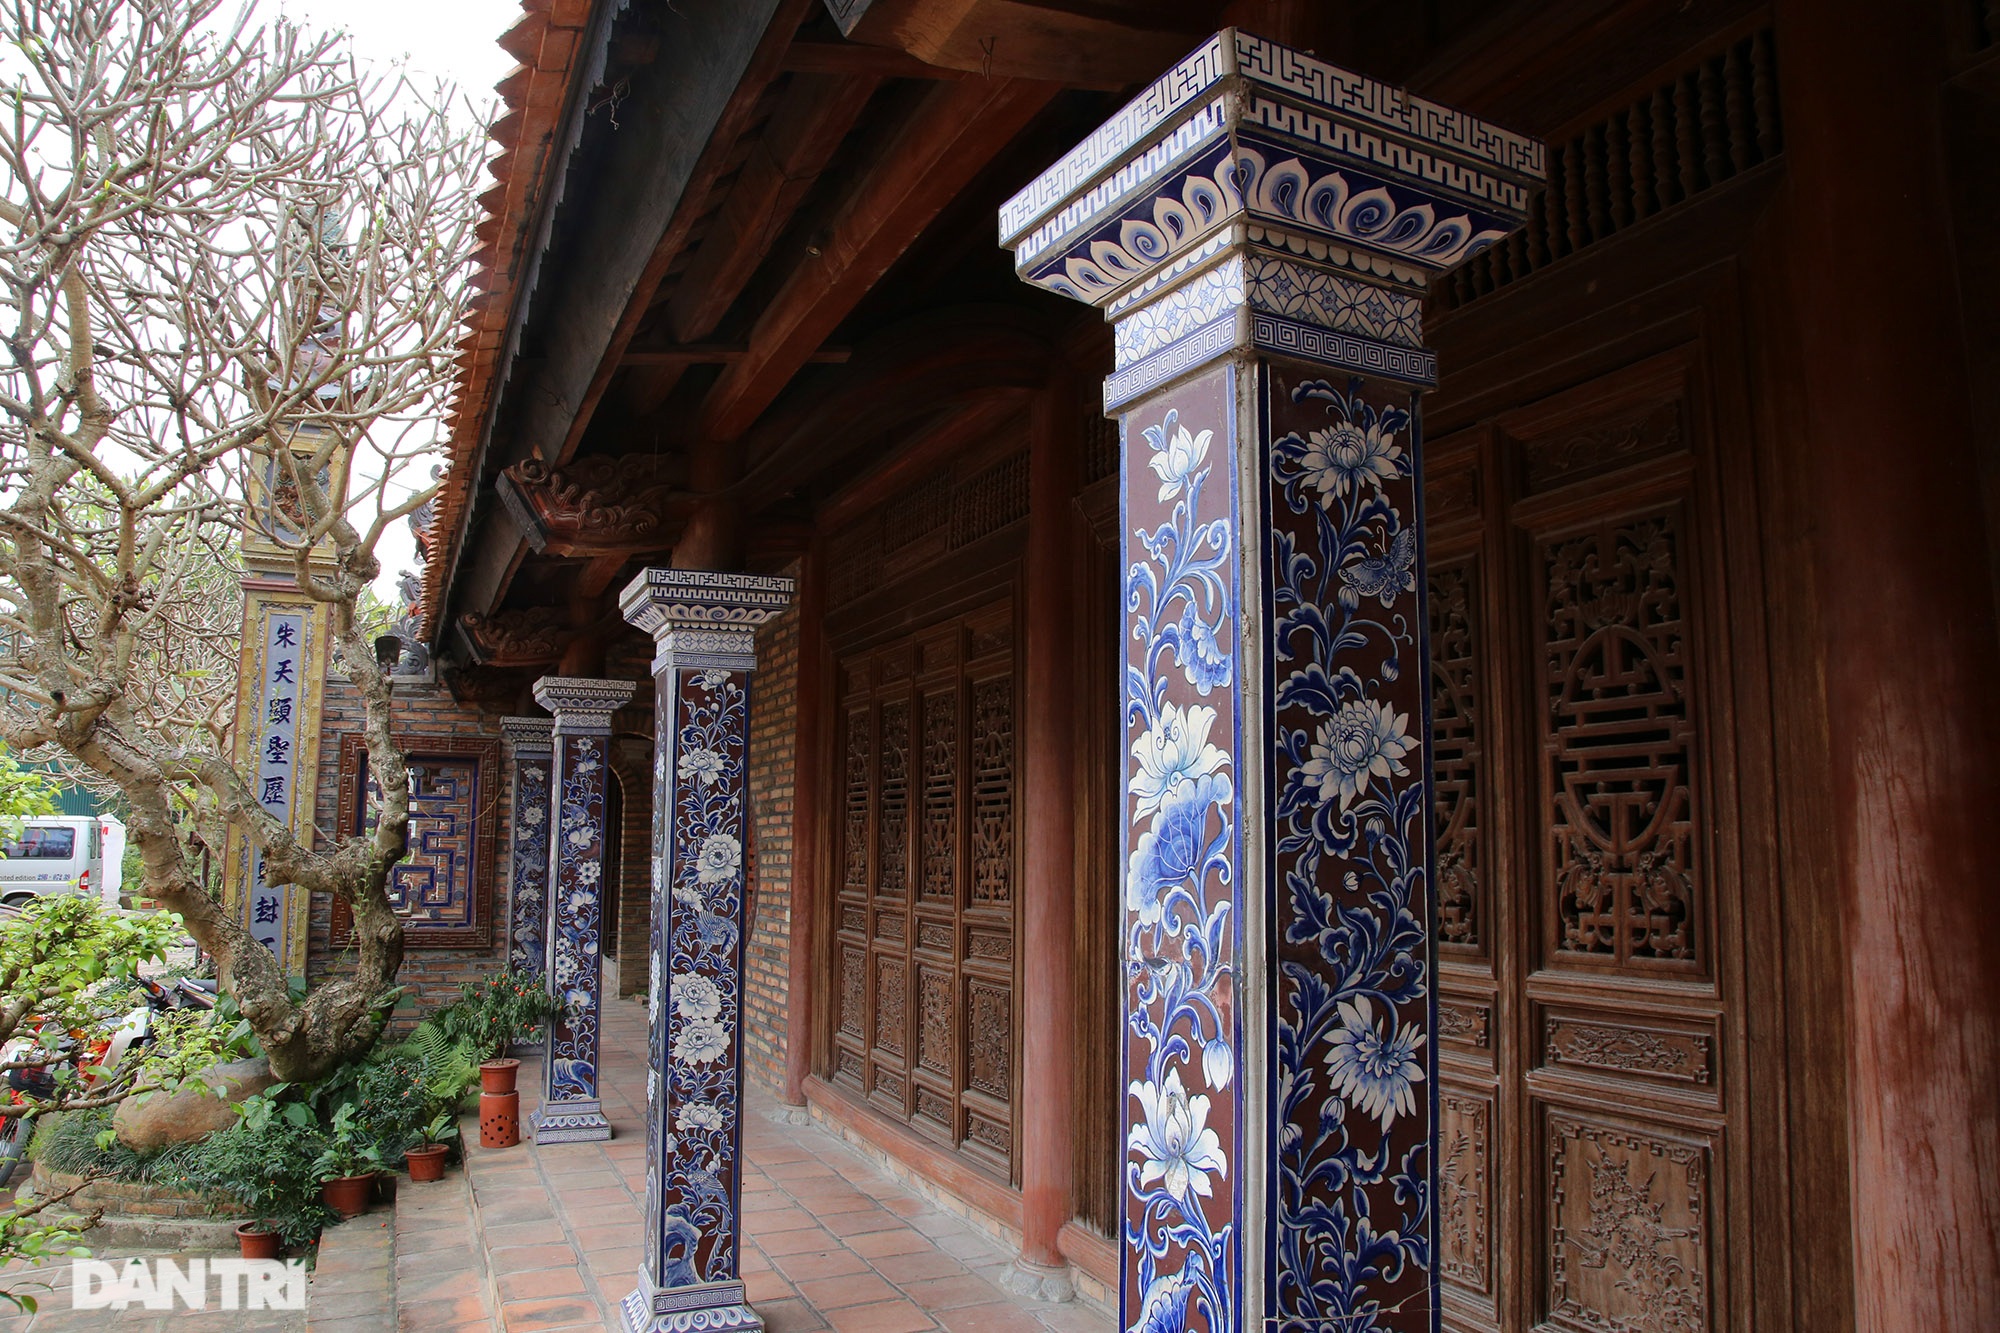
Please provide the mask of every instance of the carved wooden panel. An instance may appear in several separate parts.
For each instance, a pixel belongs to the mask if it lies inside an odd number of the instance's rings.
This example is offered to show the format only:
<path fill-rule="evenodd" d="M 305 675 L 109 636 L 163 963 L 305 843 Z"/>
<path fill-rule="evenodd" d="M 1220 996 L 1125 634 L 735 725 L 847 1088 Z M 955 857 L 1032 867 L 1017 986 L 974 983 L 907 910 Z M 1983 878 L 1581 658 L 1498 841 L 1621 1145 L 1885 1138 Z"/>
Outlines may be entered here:
<path fill-rule="evenodd" d="M 1702 1333 L 1716 1326 L 1713 1307 L 1711 1178 L 1714 1168 L 1710 1144 L 1676 1134 L 1599 1121 L 1583 1113 L 1548 1108 L 1544 1124 L 1544 1168 L 1546 1208 L 1544 1319 L 1548 1325 L 1581 1333 Z"/>
<path fill-rule="evenodd" d="M 1701 817 L 1694 773 L 1694 728 L 1689 694 L 1681 519 L 1670 510 L 1614 521 L 1539 543 L 1545 594 L 1541 692 L 1545 703 L 1543 772 L 1548 876 L 1556 957 L 1642 970 L 1696 972 L 1704 968 L 1699 939 L 1703 911 L 1698 835 Z"/>
<path fill-rule="evenodd" d="M 842 869 L 835 917 L 838 1012 L 832 1024 L 831 1076 L 867 1091 L 870 1106 L 961 1152 L 984 1168 L 1011 1178 L 1015 1137 L 1014 888 L 1016 881 L 1015 670 L 1010 608 L 1003 604 L 869 651 L 843 672 L 839 716 L 845 719 L 839 760 L 844 806 L 833 862 Z"/>
<path fill-rule="evenodd" d="M 1438 1184 L 1440 1275 L 1464 1292 L 1486 1294 L 1492 1290 L 1493 1162 L 1493 1102 L 1490 1097 L 1448 1086 L 1439 1093 Z"/>
<path fill-rule="evenodd" d="M 1433 566 L 1429 572 L 1430 643 L 1432 664 L 1433 768 L 1438 813 L 1436 842 L 1437 904 L 1436 932 L 1440 948 L 1448 952 L 1478 952 L 1487 911 L 1484 906 L 1481 803 L 1483 792 L 1476 626 L 1479 580 L 1476 560 L 1469 558 Z"/>
<path fill-rule="evenodd" d="M 1543 1062 L 1550 1067 L 1624 1075 L 1697 1089 L 1710 1089 L 1715 1078 L 1713 1033 L 1676 1025 L 1621 1020 L 1594 1015 L 1547 1013 L 1543 1017 Z"/>

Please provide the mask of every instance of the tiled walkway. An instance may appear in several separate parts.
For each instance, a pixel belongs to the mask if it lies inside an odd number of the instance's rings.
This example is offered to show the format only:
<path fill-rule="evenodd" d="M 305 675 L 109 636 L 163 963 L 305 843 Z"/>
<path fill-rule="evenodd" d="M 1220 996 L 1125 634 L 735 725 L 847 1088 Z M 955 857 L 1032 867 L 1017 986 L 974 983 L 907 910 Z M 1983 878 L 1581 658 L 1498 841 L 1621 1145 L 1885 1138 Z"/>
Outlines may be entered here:
<path fill-rule="evenodd" d="M 467 1169 L 437 1186 L 403 1186 L 394 1235 L 396 1321 L 401 1331 L 618 1329 L 617 1304 L 635 1284 L 645 1183 L 643 1105 L 645 1013 L 634 1001 L 610 1003 L 604 1033 L 604 1107 L 617 1135 L 611 1142 L 469 1151 Z M 745 1277 L 752 1305 L 775 1333 L 907 1333 L 936 1328 L 965 1333 L 1109 1333 L 1116 1320 L 1088 1303 L 1048 1304 L 1015 1297 L 998 1285 L 1012 1257 L 991 1240 L 920 1199 L 820 1128 L 777 1122 L 771 1100 L 752 1094 L 745 1120 Z M 314 1296 L 314 1333 L 364 1333 L 387 1323 L 362 1294 L 334 1295 L 329 1282 L 326 1301 Z M 523 1118 L 535 1100 L 540 1070 L 524 1061 L 521 1081 Z M 380 1224 L 379 1212 L 348 1226 Z"/>

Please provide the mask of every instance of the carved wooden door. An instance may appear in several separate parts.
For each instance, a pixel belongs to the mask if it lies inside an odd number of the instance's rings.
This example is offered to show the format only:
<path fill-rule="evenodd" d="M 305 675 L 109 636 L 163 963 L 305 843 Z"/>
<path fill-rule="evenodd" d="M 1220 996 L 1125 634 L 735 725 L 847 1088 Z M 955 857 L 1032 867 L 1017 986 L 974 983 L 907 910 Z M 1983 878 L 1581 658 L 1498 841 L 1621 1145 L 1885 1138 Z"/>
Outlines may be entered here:
<path fill-rule="evenodd" d="M 1616 1333 L 1693 1333 L 1728 1326 L 1726 1227 L 1749 1164 L 1725 1160 L 1740 1132 L 1722 1073 L 1744 1054 L 1724 1047 L 1740 1002 L 1723 959 L 1741 955 L 1732 837 L 1725 628 L 1719 591 L 1719 522 L 1688 357 L 1671 353 L 1433 444 L 1428 486 L 1435 754 L 1439 801 L 1440 1108 L 1439 1215 L 1448 1327 Z"/>
<path fill-rule="evenodd" d="M 840 662 L 840 769 L 843 806 L 839 833 L 833 1078 L 881 1111 L 965 1155 L 1003 1179 L 1013 1179 L 1017 1153 L 1015 1030 L 1016 768 L 1016 686 L 1011 607 L 1005 602 Z"/>

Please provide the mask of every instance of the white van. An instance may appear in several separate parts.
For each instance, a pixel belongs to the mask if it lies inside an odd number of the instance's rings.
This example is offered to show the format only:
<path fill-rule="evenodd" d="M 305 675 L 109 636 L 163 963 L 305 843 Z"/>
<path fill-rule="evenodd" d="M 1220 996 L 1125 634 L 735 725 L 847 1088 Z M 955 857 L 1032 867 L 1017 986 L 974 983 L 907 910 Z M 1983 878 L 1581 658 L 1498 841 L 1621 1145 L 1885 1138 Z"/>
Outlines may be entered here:
<path fill-rule="evenodd" d="M 88 893 L 104 885 L 105 820 L 90 816 L 37 816 L 21 820 L 17 835 L 0 841 L 0 906 L 20 906 L 34 895 L 75 892 Z"/>

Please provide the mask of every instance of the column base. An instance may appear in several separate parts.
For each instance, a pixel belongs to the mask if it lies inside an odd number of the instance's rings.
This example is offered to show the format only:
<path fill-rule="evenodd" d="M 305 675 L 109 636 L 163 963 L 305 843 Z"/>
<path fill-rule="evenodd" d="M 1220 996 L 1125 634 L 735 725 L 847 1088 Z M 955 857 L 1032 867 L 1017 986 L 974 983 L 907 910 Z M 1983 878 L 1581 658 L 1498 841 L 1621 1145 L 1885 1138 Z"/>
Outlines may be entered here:
<path fill-rule="evenodd" d="M 764 1322 L 746 1303 L 743 1281 L 714 1282 L 655 1291 L 643 1271 L 637 1286 L 621 1303 L 623 1329 L 628 1333 L 708 1333 L 715 1330 L 727 1330 L 731 1333 L 758 1333 L 765 1328 Z"/>
<path fill-rule="evenodd" d="M 1068 1266 L 1046 1266 L 1017 1257 L 1012 1268 L 1001 1277 L 1001 1284 L 1013 1293 L 1037 1300 L 1049 1302 L 1068 1302 L 1075 1299 L 1076 1289 Z"/>
<path fill-rule="evenodd" d="M 563 1103 L 538 1109 L 530 1116 L 531 1136 L 537 1144 L 604 1141 L 613 1138 L 612 1126 L 595 1101 Z"/>

